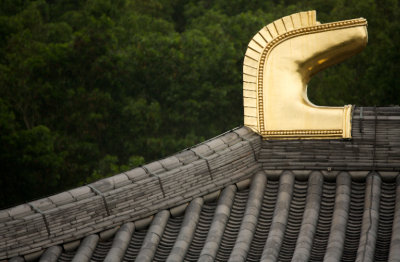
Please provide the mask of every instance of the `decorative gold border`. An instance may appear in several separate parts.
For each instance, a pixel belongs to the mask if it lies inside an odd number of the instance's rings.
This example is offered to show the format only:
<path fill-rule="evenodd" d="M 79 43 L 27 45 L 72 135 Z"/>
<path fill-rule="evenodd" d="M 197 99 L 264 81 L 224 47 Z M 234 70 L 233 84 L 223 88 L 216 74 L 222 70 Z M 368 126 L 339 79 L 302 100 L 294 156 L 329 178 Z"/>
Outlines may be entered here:
<path fill-rule="evenodd" d="M 343 130 L 339 129 L 331 129 L 327 130 L 275 130 L 265 131 L 261 134 L 266 135 L 273 136 L 277 136 L 286 135 L 284 136 L 291 135 L 297 135 L 295 136 L 302 135 L 307 135 L 305 136 L 312 135 L 339 135 L 343 134 Z"/>
<path fill-rule="evenodd" d="M 308 34 L 334 30 L 363 25 L 367 25 L 367 20 L 363 18 L 358 18 L 360 19 L 355 19 L 337 22 L 335 22 L 297 29 L 290 31 L 278 36 L 266 45 L 261 55 L 261 56 L 258 68 L 257 87 L 257 97 L 259 128 L 260 133 L 264 136 L 301 135 L 320 135 L 324 136 L 329 135 L 335 135 L 337 136 L 343 134 L 343 130 L 273 130 L 265 130 L 264 119 L 263 92 L 263 75 L 265 63 L 270 52 L 273 48 L 282 42 L 288 39 L 299 36 Z"/>

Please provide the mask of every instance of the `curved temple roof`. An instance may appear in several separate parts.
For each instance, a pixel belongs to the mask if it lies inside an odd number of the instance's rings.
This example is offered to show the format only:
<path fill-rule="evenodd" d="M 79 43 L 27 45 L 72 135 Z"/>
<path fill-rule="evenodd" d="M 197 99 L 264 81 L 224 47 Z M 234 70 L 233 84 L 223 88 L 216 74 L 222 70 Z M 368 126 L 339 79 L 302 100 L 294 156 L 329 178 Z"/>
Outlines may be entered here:
<path fill-rule="evenodd" d="M 76 189 L 0 212 L 0 257 L 12 261 L 36 260 L 47 261 L 219 261 L 340 261 L 400 261 L 400 108 L 357 108 L 353 112 L 352 140 L 299 140 L 265 141 L 246 127 L 235 129 L 178 154 L 113 177 Z"/>
<path fill-rule="evenodd" d="M 264 69 L 253 62 L 259 60 L 262 65 L 268 54 L 269 43 L 259 44 L 268 37 L 265 30 L 273 35 L 275 29 L 283 32 L 270 44 L 278 43 L 282 39 L 292 39 L 292 35 L 307 35 L 314 30 L 325 34 L 331 28 L 352 29 L 348 36 L 357 40 L 353 54 L 366 42 L 366 21 L 361 19 L 321 25 L 316 22 L 314 12 L 303 12 L 276 21 L 259 32 L 250 43 L 244 64 L 245 116 L 245 124 L 250 126 L 237 128 L 174 155 L 115 176 L 49 197 L 0 211 L 0 260 L 7 261 L 215 261 L 400 261 L 400 107 L 374 108 L 345 107 L 335 118 L 340 129 L 328 126 L 319 131 L 320 121 L 313 121 L 316 126 L 296 129 L 295 118 L 284 118 L 275 113 L 285 111 L 278 108 L 276 112 L 265 110 L 280 126 L 264 123 L 263 92 L 270 82 L 283 84 L 279 81 L 263 80 Z M 338 60 L 322 59 L 319 67 L 311 68 L 306 77 L 324 68 L 323 63 L 331 64 Z M 328 41 L 343 48 L 343 42 L 334 37 L 324 37 Z M 298 140 L 265 140 L 252 130 L 260 131 L 264 138 L 294 138 Z M 278 70 L 268 74 L 278 79 L 284 79 L 280 73 L 288 73 Z M 309 48 L 311 58 L 320 58 L 314 48 Z M 310 30 L 303 28 L 306 24 L 312 26 Z M 301 141 L 298 137 L 311 139 Z M 325 119 L 323 113 L 318 119 Z M 299 90 L 303 90 L 303 80 Z"/>

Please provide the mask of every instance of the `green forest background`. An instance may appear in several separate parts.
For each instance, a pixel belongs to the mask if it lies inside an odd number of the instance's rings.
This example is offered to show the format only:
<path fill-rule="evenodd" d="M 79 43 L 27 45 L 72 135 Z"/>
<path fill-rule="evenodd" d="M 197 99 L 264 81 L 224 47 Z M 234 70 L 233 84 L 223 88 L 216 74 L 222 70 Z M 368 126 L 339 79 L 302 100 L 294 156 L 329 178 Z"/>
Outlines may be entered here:
<path fill-rule="evenodd" d="M 359 17 L 368 18 L 369 44 L 363 52 L 345 63 L 327 70 L 314 77 L 309 86 L 309 96 L 314 103 L 324 105 L 400 105 L 399 63 L 400 57 L 400 12 L 398 0 L 315 0 L 307 1 L 235 0 L 74 0 L 48 1 L 1 0 L 0 17 L 0 209 L 84 184 L 123 171 L 176 152 L 243 124 L 242 93 L 242 61 L 248 42 L 260 28 L 278 18 L 300 11 L 317 9 L 317 19 L 323 23 Z"/>

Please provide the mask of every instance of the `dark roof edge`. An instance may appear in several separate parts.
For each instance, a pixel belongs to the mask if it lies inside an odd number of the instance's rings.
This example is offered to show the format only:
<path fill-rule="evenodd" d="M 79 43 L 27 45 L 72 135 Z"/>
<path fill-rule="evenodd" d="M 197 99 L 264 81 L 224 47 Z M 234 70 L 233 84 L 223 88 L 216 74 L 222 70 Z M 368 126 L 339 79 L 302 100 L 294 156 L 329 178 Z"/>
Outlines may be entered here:
<path fill-rule="evenodd" d="M 41 251 L 47 247 L 76 240 L 90 234 L 106 230 L 127 222 L 145 218 L 161 210 L 174 207 L 192 200 L 197 197 L 208 194 L 249 177 L 262 167 L 257 161 L 257 157 L 261 142 L 260 136 L 246 127 L 239 127 L 171 156 L 111 177 L 97 181 L 91 184 L 5 210 L 0 211 L 0 259 Z"/>
<path fill-rule="evenodd" d="M 262 141 L 260 136 L 246 127 L 237 128 L 166 158 L 85 186 L 8 209 L 0 211 L 0 259 L 41 252 L 48 247 L 77 240 L 91 234 L 111 230 L 123 223 L 145 219 L 162 210 L 173 208 L 186 203 L 197 197 L 208 195 L 225 187 L 239 182 L 245 180 L 261 169 L 265 171 L 269 178 L 279 177 L 284 170 L 292 172 L 297 178 L 306 179 L 313 170 L 320 170 L 325 178 L 334 179 L 340 171 L 348 171 L 351 177 L 362 180 L 371 172 L 379 171 L 383 179 L 393 179 L 399 170 L 398 155 L 400 143 L 399 131 L 400 125 L 400 107 L 356 109 L 353 114 L 352 129 L 353 140 L 282 140 Z"/>

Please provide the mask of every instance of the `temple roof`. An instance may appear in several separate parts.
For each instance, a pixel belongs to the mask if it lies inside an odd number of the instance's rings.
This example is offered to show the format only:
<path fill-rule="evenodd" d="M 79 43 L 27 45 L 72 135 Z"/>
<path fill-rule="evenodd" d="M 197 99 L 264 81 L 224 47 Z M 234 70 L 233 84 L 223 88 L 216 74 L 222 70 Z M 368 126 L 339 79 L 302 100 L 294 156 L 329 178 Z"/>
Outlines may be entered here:
<path fill-rule="evenodd" d="M 5 210 L 0 211 L 0 258 L 12 261 L 36 260 L 47 261 L 166 261 L 228 261 L 290 261 L 355 261 L 400 261 L 400 107 L 374 108 L 355 108 L 352 119 L 352 139 L 330 140 L 279 140 L 267 141 L 246 127 L 237 128 L 205 142 L 166 158 L 109 178 L 53 196 Z"/>

